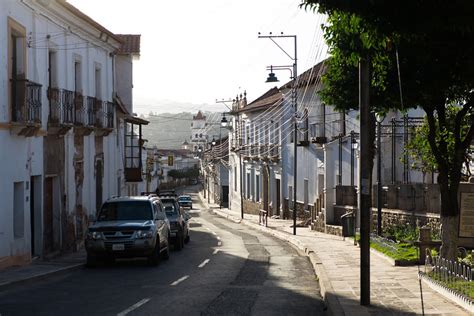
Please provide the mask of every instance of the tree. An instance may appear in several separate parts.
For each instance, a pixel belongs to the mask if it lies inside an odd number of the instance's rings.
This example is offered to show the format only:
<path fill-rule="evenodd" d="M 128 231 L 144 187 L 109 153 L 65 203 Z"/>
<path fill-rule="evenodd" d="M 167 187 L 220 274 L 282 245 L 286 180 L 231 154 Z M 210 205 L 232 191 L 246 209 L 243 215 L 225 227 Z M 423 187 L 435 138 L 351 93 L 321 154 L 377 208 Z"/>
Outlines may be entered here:
<path fill-rule="evenodd" d="M 474 69 L 474 26 L 472 18 L 474 14 L 474 2 L 469 0 L 448 1 L 434 0 L 428 2 L 423 0 L 401 1 L 369 0 L 352 1 L 336 0 L 305 0 L 302 6 L 328 15 L 328 24 L 323 28 L 332 55 L 324 82 L 322 97 L 343 110 L 357 105 L 357 62 L 361 56 L 370 58 L 372 67 L 371 88 L 371 106 L 375 112 L 391 109 L 403 110 L 420 106 L 425 111 L 428 129 L 427 139 L 439 173 L 438 180 L 441 196 L 442 250 L 441 255 L 447 258 L 455 258 L 457 250 L 457 227 L 459 216 L 458 195 L 462 166 L 474 136 Z M 449 105 L 454 103 L 459 106 L 450 126 L 448 115 Z M 399 72 L 401 76 L 401 88 L 398 79 Z M 400 98 L 399 88 L 404 94 Z"/>

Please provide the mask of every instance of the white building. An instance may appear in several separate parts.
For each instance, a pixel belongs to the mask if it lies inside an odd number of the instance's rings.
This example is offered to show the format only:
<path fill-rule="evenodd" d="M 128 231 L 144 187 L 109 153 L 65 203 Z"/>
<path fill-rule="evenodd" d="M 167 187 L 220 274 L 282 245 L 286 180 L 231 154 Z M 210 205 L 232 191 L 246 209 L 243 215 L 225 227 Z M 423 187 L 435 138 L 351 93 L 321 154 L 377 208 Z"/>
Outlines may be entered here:
<path fill-rule="evenodd" d="M 193 116 L 193 120 L 191 124 L 191 150 L 196 153 L 198 153 L 200 148 L 202 153 L 205 150 L 208 139 L 207 131 L 208 131 L 206 120 L 206 116 L 203 115 L 201 111 L 198 111 L 197 115 Z"/>
<path fill-rule="evenodd" d="M 260 210 L 266 210 L 271 215 L 282 215 L 282 185 L 285 180 L 282 176 L 282 167 L 283 163 L 280 149 L 286 141 L 283 132 L 288 121 L 289 109 L 288 96 L 283 94 L 278 88 L 273 88 L 251 103 L 247 104 L 246 95 L 237 97 L 232 107 L 232 123 L 233 129 L 229 134 L 229 144 L 230 148 L 229 159 L 229 196 L 231 209 L 239 209 L 243 208 L 246 213 L 258 214 Z"/>
<path fill-rule="evenodd" d="M 5 69 L 6 76 L 0 83 L 0 139 L 2 165 L 0 169 L 0 196 L 4 210 L 0 214 L 0 267 L 28 263 L 33 256 L 42 256 L 81 247 L 89 219 L 94 216 L 101 203 L 112 195 L 120 194 L 120 184 L 124 170 L 125 148 L 120 146 L 120 141 L 124 139 L 124 134 L 118 128 L 114 83 L 117 62 L 116 53 L 122 49 L 124 41 L 63 0 L 0 1 L 0 24 L 7 26 L 0 29 L 0 68 Z"/>

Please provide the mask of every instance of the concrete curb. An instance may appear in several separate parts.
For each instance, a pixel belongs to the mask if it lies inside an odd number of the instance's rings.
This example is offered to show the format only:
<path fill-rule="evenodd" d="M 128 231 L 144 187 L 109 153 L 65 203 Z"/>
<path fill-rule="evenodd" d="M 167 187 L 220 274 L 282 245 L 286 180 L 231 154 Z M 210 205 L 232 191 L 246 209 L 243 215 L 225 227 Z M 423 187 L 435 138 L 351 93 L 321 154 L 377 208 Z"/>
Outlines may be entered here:
<path fill-rule="evenodd" d="M 307 247 L 304 243 L 288 234 L 274 229 L 262 226 L 244 219 L 237 218 L 220 210 L 214 209 L 212 212 L 222 217 L 235 222 L 245 224 L 253 229 L 265 232 L 279 239 L 290 243 L 303 252 L 308 257 L 319 280 L 321 295 L 327 307 L 326 315 L 346 315 L 333 289 L 325 269 L 321 261 L 315 252 Z M 207 202 L 202 198 L 201 193 L 199 195 L 203 204 L 204 204 L 209 208 Z"/>
<path fill-rule="evenodd" d="M 8 290 L 16 286 L 20 285 L 31 284 L 43 280 L 45 280 L 51 277 L 66 274 L 72 271 L 78 270 L 84 267 L 84 263 L 80 263 L 74 264 L 64 267 L 58 268 L 57 269 L 33 275 L 2 283 L 0 283 L 0 292 L 3 291 Z"/>

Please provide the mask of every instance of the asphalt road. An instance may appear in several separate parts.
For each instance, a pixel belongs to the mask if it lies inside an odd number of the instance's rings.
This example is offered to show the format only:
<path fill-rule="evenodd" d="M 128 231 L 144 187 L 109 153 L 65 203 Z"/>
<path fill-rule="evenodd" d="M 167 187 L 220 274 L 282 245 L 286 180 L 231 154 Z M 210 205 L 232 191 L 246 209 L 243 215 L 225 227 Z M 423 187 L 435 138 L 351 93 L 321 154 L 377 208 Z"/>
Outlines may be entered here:
<path fill-rule="evenodd" d="M 64 276 L 60 276 L 31 285 L 0 293 L 0 315 L 198 315 L 319 315 L 324 313 L 317 280 L 309 261 L 288 244 L 270 236 L 219 217 L 206 210 L 193 197 L 195 209 L 191 211 L 191 240 L 182 251 L 172 251 L 170 261 L 163 261 L 156 267 L 148 266 L 144 260 L 120 260 L 113 264 L 90 269 L 85 268 Z"/>

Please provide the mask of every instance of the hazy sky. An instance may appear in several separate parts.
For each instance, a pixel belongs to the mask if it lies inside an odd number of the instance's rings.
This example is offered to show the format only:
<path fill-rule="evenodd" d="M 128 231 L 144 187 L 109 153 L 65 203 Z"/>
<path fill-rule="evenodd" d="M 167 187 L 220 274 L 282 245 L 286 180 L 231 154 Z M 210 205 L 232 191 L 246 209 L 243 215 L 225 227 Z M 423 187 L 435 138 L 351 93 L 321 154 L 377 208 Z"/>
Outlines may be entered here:
<path fill-rule="evenodd" d="M 292 61 L 273 43 L 268 39 L 257 39 L 258 31 L 265 35 L 271 32 L 298 36 L 298 72 L 301 73 L 322 59 L 318 51 L 322 45 L 321 17 L 299 8 L 300 0 L 132 0 L 67 0 L 72 4 L 114 33 L 129 34 L 141 34 L 141 58 L 134 63 L 134 103 L 135 111 L 140 113 L 194 111 L 201 109 L 212 111 L 226 111 L 225 105 L 215 103 L 215 99 L 230 99 L 246 90 L 249 101 L 258 97 L 273 86 L 264 82 L 268 73 L 265 66 L 274 65 L 291 65 Z M 291 39 L 277 41 L 290 55 L 294 54 L 293 43 Z M 289 80 L 289 72 L 281 71 L 276 73 L 282 84 Z"/>

